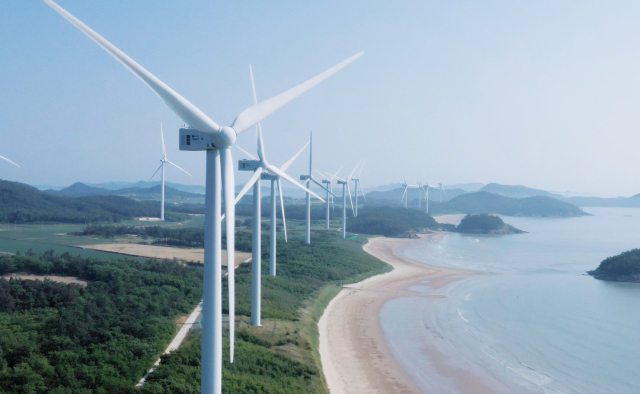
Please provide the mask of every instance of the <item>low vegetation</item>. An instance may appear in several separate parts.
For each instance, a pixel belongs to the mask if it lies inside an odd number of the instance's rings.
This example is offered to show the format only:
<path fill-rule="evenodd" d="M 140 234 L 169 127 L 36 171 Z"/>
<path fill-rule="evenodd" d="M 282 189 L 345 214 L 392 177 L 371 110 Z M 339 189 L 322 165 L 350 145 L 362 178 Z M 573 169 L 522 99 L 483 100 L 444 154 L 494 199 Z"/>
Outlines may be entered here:
<path fill-rule="evenodd" d="M 615 281 L 640 283 L 640 249 L 634 249 L 615 256 L 609 257 L 601 262 L 599 266 L 596 270 L 589 271 L 588 274 L 597 279 Z"/>
<path fill-rule="evenodd" d="M 225 341 L 223 387 L 224 393 L 325 393 L 318 362 L 314 359 L 313 350 L 317 340 L 312 328 L 315 324 L 315 318 L 310 318 L 309 304 L 327 288 L 388 270 L 389 266 L 362 251 L 362 240 L 336 240 L 336 235 L 330 232 L 316 232 L 311 246 L 298 241 L 279 244 L 278 257 L 278 277 L 268 276 L 268 264 L 263 264 L 262 279 L 262 307 L 263 327 L 249 327 L 239 330 L 236 342 L 235 361 L 232 365 L 228 363 L 228 347 Z M 141 392 L 158 394 L 167 393 L 200 393 L 200 334 L 192 337 L 177 351 L 168 356 L 163 356 L 158 370 L 151 374 Z M 242 265 L 236 272 L 236 310 L 239 315 L 250 315 L 250 291 L 251 271 L 249 265 Z M 285 331 L 278 331 L 277 327 L 287 327 Z M 223 305 L 228 305 L 225 298 Z"/>
<path fill-rule="evenodd" d="M 82 232 L 76 233 L 73 235 L 92 236 L 96 236 L 110 238 L 134 235 L 139 237 L 144 240 L 150 239 L 153 244 L 160 245 L 166 245 L 184 247 L 200 248 L 204 247 L 204 227 L 196 227 L 170 228 L 158 226 L 127 226 L 96 224 L 86 226 Z M 236 250 L 246 252 L 251 252 L 251 233 L 248 231 L 236 231 L 235 244 L 236 242 Z M 226 248 L 226 237 L 223 236 L 223 248 Z"/>
<path fill-rule="evenodd" d="M 440 226 L 432 217 L 424 212 L 412 209 L 383 206 L 369 207 L 359 210 L 357 218 L 347 218 L 347 229 L 352 232 L 364 234 L 379 235 L 390 237 L 413 237 L 417 233 L 440 228 Z"/>

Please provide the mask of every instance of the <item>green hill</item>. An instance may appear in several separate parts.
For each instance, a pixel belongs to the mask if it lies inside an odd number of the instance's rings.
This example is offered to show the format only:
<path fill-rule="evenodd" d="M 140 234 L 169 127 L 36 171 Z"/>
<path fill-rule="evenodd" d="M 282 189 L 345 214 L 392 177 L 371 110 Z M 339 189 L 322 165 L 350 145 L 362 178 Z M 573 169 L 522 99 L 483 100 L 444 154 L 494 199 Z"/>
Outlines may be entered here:
<path fill-rule="evenodd" d="M 461 233 L 484 234 L 520 234 L 525 232 L 505 223 L 500 217 L 494 215 L 484 214 L 471 215 L 467 214 L 462 220 L 455 230 Z"/>
<path fill-rule="evenodd" d="M 159 198 L 161 191 L 161 185 L 156 185 L 149 187 L 129 187 L 118 189 L 109 189 L 90 186 L 80 182 L 77 182 L 66 188 L 59 190 L 54 190 L 50 189 L 44 191 L 45 193 L 60 196 L 75 197 L 115 195 L 129 197 L 137 199 L 148 199 Z M 182 197 L 202 198 L 202 195 L 178 190 L 165 184 L 165 198 Z"/>
<path fill-rule="evenodd" d="M 157 202 L 139 202 L 122 196 L 102 196 L 68 197 L 51 195 L 40 191 L 34 187 L 16 182 L 0 180 L 0 222 L 18 223 L 37 222 L 58 222 L 77 223 L 107 221 L 118 221 L 143 216 L 157 216 L 159 209 Z M 167 218 L 171 218 L 174 214 L 168 213 Z"/>
<path fill-rule="evenodd" d="M 431 229 L 439 228 L 439 224 L 429 215 L 423 212 L 405 208 L 385 207 L 366 207 L 358 211 L 358 217 L 347 219 L 347 231 L 363 234 L 383 235 L 389 237 L 413 237 L 416 233 Z"/>
<path fill-rule="evenodd" d="M 445 203 L 433 206 L 433 211 L 441 213 L 461 213 L 472 214 L 489 213 L 510 216 L 541 217 L 573 217 L 589 215 L 574 205 L 550 197 L 540 196 L 524 198 L 512 198 L 482 191 L 474 193 L 470 193 L 459 196 Z"/>
<path fill-rule="evenodd" d="M 634 249 L 615 256 L 609 257 L 601 262 L 599 266 L 596 270 L 590 271 L 587 273 L 597 279 L 613 281 L 640 283 L 640 249 Z"/>

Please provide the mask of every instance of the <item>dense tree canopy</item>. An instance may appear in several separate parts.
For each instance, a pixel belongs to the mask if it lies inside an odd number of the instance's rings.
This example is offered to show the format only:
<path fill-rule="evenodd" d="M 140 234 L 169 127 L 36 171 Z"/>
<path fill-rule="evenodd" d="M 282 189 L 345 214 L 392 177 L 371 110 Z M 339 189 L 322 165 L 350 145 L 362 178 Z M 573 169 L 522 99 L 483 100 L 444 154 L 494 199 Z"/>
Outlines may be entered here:
<path fill-rule="evenodd" d="M 133 392 L 133 386 L 176 332 L 175 320 L 179 315 L 188 313 L 202 297 L 202 269 L 200 265 L 186 266 L 171 261 L 97 260 L 80 258 L 65 254 L 58 256 L 51 252 L 43 255 L 0 256 L 0 274 L 17 272 L 74 276 L 89 281 L 86 288 L 76 284 L 14 279 L 0 279 L 0 393 L 91 393 L 98 392 L 121 393 Z"/>
<path fill-rule="evenodd" d="M 640 282 L 640 249 L 634 249 L 615 256 L 609 257 L 602 261 L 597 269 L 588 273 L 598 279 L 618 281 Z"/>
<path fill-rule="evenodd" d="M 412 209 L 381 206 L 376 207 L 367 207 L 359 210 L 357 218 L 347 218 L 347 229 L 352 232 L 365 234 L 380 235 L 391 237 L 409 237 L 426 230 L 439 228 L 439 224 L 429 215 L 424 212 Z"/>

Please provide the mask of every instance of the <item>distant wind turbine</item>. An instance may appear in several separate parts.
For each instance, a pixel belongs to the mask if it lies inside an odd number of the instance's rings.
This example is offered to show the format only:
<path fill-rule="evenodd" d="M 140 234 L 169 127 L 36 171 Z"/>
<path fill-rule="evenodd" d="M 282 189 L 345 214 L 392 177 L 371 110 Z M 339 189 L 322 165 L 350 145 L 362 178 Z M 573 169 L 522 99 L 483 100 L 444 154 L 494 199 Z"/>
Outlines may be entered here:
<path fill-rule="evenodd" d="M 401 203 L 402 202 L 404 201 L 404 205 L 406 209 L 407 208 L 408 202 L 408 194 L 407 192 L 409 188 L 416 188 L 420 186 L 416 185 L 408 184 L 405 179 L 404 184 L 403 182 L 402 186 L 404 189 L 403 195 L 401 199 Z"/>
<path fill-rule="evenodd" d="M 312 157 L 313 151 L 312 132 L 310 132 L 309 162 L 309 173 L 300 176 L 300 180 L 306 181 L 306 186 L 310 189 L 312 182 L 324 189 L 326 188 L 318 180 L 313 177 L 312 171 Z M 306 194 L 306 209 L 305 232 L 305 244 L 310 244 L 311 238 L 311 195 L 309 191 Z"/>
<path fill-rule="evenodd" d="M 159 96 L 172 111 L 190 127 L 180 129 L 180 150 L 206 151 L 205 236 L 203 285 L 204 283 L 202 336 L 201 389 L 203 393 L 222 394 L 222 232 L 221 223 L 222 197 L 224 192 L 226 221 L 227 261 L 229 288 L 229 321 L 232 328 L 235 318 L 232 307 L 235 303 L 234 282 L 235 242 L 235 204 L 229 203 L 234 200 L 234 165 L 230 148 L 235 144 L 237 136 L 263 120 L 284 106 L 351 63 L 364 53 L 359 53 L 287 91 L 246 109 L 236 117 L 231 126 L 220 126 L 194 105 L 160 80 L 116 47 L 75 17 L 51 0 L 43 0 L 47 4 L 121 63 Z M 230 360 L 233 361 L 234 349 L 234 337 L 230 328 Z M 225 63 L 224 56 L 217 59 L 221 64 Z"/>
<path fill-rule="evenodd" d="M 192 175 L 174 163 L 168 160 L 166 152 L 164 139 L 163 135 L 162 122 L 160 125 L 162 147 L 163 151 L 163 157 L 160 165 L 154 174 L 150 177 L 149 181 L 151 181 L 157 172 L 161 170 L 161 211 L 160 220 L 164 221 L 165 201 L 165 164 L 168 163 L 172 165 L 185 173 L 190 176 Z"/>
<path fill-rule="evenodd" d="M 358 192 L 360 188 L 360 192 L 365 200 L 366 202 L 366 196 L 361 186 L 361 177 L 362 171 L 364 167 L 364 162 L 362 162 L 362 167 L 361 165 L 360 170 L 357 177 L 350 178 L 354 181 L 355 185 L 355 189 L 354 193 L 355 197 L 355 209 L 354 216 L 357 217 L 358 215 Z"/>
<path fill-rule="evenodd" d="M 439 202 L 442 202 L 442 198 L 443 194 L 444 194 L 446 198 L 446 193 L 442 182 L 440 182 L 439 184 L 438 182 L 439 190 Z"/>
<path fill-rule="evenodd" d="M 342 167 L 334 174 L 324 174 L 317 170 L 315 171 L 323 178 L 322 183 L 326 185 L 325 187 L 326 193 L 326 229 L 330 229 L 330 201 L 333 208 L 335 208 L 334 203 L 334 196 L 332 186 L 333 179 L 337 177 L 337 174 L 341 171 Z"/>

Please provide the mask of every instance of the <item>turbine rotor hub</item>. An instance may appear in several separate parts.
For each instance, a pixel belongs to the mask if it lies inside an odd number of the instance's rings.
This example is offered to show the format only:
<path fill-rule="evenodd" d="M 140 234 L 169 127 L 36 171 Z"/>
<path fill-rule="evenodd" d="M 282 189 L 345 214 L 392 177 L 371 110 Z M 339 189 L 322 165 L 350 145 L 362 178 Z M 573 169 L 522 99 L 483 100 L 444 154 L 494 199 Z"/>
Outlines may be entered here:
<path fill-rule="evenodd" d="M 218 148 L 229 148 L 235 143 L 237 135 L 236 131 L 231 127 L 227 126 L 223 126 L 217 134 L 213 138 L 215 142 L 215 146 Z"/>

